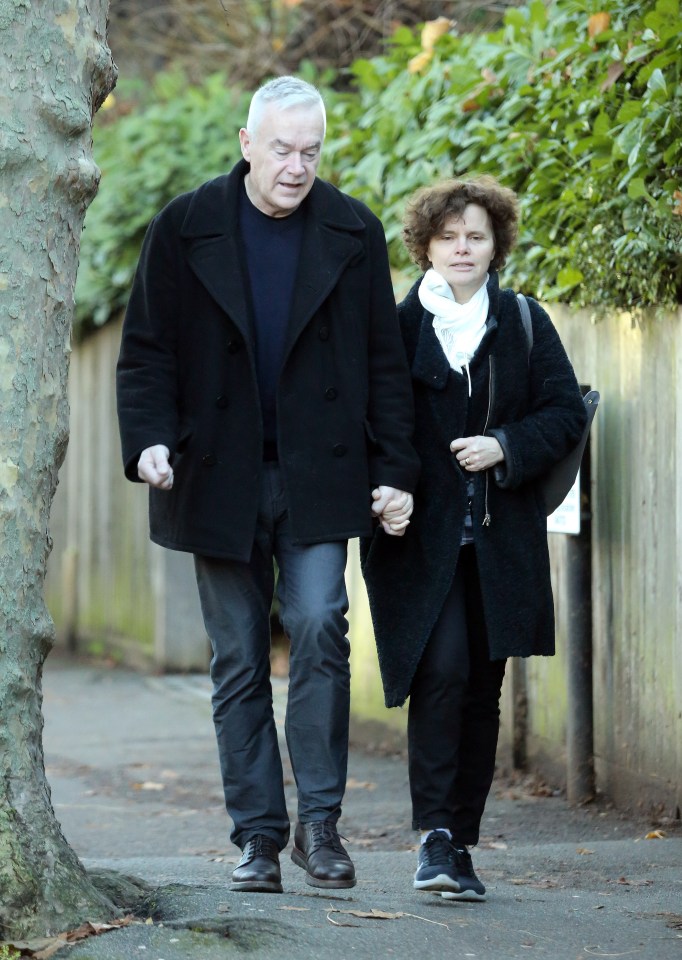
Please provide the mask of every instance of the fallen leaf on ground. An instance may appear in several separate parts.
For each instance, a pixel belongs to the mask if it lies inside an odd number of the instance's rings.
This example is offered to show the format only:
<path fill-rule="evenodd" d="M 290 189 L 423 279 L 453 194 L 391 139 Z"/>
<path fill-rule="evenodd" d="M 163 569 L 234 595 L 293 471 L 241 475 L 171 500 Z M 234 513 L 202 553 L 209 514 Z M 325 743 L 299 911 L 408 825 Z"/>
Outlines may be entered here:
<path fill-rule="evenodd" d="M 594 850 L 592 850 L 587 848 L 581 847 L 576 849 L 576 853 L 580 855 L 590 855 L 594 854 Z"/>
<path fill-rule="evenodd" d="M 284 910 L 292 911 L 309 912 L 310 908 L 294 906 L 282 906 L 277 909 Z"/>
<path fill-rule="evenodd" d="M 71 944 L 137 922 L 133 916 L 126 916 L 108 923 L 102 923 L 86 922 L 74 930 L 60 933 L 54 937 L 23 941 L 17 941 L 9 942 L 8 945 L 20 951 L 22 956 L 34 958 L 34 960 L 50 960 L 58 951 Z"/>
<path fill-rule="evenodd" d="M 38 938 L 30 940 L 22 940 L 8 941 L 2 945 L 20 951 L 21 956 L 25 956 L 38 958 L 46 960 L 59 950 L 68 945 L 64 935 L 50 938 Z M 11 956 L 20 956 L 13 953 Z"/>
<path fill-rule="evenodd" d="M 333 919 L 330 914 L 327 914 L 327 920 L 332 924 L 339 927 L 360 927 L 360 925 L 348 922 L 340 922 Z"/>
<path fill-rule="evenodd" d="M 645 837 L 646 840 L 659 839 L 666 839 L 666 834 L 663 830 L 657 829 L 658 830 L 651 831 L 646 834 Z"/>
<path fill-rule="evenodd" d="M 509 882 L 515 885 L 525 885 L 541 889 L 545 889 L 557 887 L 558 885 L 555 881 L 548 879 L 539 879 L 537 880 L 525 878 L 512 878 Z"/>
<path fill-rule="evenodd" d="M 368 781 L 359 781 L 353 778 L 349 778 L 346 783 L 346 789 L 363 789 L 371 791 L 376 789 L 376 783 Z"/>
<path fill-rule="evenodd" d="M 165 784 L 156 782 L 148 781 L 140 783 L 133 783 L 133 789 L 137 790 L 154 791 L 161 791 L 165 789 Z"/>
<path fill-rule="evenodd" d="M 405 915 L 401 912 L 393 913 L 389 913 L 373 908 L 369 911 L 355 910 L 342 910 L 334 908 L 329 911 L 329 913 L 335 913 L 351 915 L 359 918 L 382 919 L 398 919 Z"/>
<path fill-rule="evenodd" d="M 369 911 L 357 910 L 344 910 L 333 908 L 327 912 L 327 919 L 332 923 L 338 926 L 359 926 L 355 924 L 342 923 L 332 920 L 331 913 L 350 915 L 362 919 L 386 919 L 391 920 L 403 918 L 403 917 L 416 919 L 444 927 L 449 929 L 447 924 L 429 919 L 421 916 L 403 912 L 390 913 L 373 908 Z"/>

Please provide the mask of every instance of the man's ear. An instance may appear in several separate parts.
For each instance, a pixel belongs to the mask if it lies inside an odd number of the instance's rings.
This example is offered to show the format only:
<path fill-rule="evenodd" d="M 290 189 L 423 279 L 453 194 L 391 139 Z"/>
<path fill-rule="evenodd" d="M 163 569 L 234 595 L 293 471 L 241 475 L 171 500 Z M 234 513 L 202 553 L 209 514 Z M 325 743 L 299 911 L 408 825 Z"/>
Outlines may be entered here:
<path fill-rule="evenodd" d="M 250 162 L 250 137 L 246 128 L 241 128 L 239 131 L 239 138 L 242 156 L 248 162 Z"/>

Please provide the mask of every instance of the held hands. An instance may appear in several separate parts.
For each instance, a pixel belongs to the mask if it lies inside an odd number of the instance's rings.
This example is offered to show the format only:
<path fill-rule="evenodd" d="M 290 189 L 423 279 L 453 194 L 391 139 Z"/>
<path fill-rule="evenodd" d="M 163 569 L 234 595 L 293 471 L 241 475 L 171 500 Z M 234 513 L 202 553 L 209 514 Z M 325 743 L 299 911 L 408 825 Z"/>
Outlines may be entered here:
<path fill-rule="evenodd" d="M 169 449 L 164 445 L 159 444 L 145 449 L 141 454 L 138 463 L 138 477 L 149 485 L 162 490 L 170 490 L 173 485 L 173 471 L 169 462 Z"/>
<path fill-rule="evenodd" d="M 451 452 L 455 453 L 460 466 L 470 472 L 476 472 L 483 471 L 492 467 L 504 460 L 504 455 L 501 447 L 497 439 L 493 437 L 475 436 L 474 437 L 460 438 L 453 440 L 450 445 Z"/>
<path fill-rule="evenodd" d="M 372 513 L 378 517 L 385 532 L 393 536 L 402 536 L 407 528 L 413 508 L 413 499 L 412 494 L 387 486 L 381 485 L 372 491 L 373 502 L 372 507 Z"/>

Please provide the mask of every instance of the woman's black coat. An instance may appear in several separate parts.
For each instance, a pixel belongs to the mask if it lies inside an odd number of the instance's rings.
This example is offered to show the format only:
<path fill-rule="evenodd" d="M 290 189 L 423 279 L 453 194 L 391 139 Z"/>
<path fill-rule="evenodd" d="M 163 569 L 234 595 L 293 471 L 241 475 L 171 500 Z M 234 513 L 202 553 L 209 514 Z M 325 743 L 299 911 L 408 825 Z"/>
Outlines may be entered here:
<path fill-rule="evenodd" d="M 554 653 L 554 614 L 550 578 L 545 509 L 536 480 L 579 440 L 586 415 L 574 372 L 550 318 L 537 303 L 529 298 L 534 337 L 531 356 L 514 291 L 499 289 L 497 274 L 491 274 L 488 285 L 490 304 L 486 333 L 470 364 L 472 395 L 469 399 L 467 377 L 451 369 L 435 333 L 432 314 L 425 311 L 418 298 L 418 281 L 398 309 L 413 380 L 416 423 L 414 443 L 422 463 L 412 519 L 404 538 L 390 537 L 378 528 L 373 538 L 362 542 L 363 571 L 367 583 L 387 707 L 401 705 L 408 696 L 414 673 L 450 588 L 457 562 L 467 503 L 466 478 L 474 478 L 473 530 L 491 659 Z M 497 469 L 466 475 L 449 449 L 452 439 L 480 435 L 497 436 L 506 458 Z"/>
<path fill-rule="evenodd" d="M 243 278 L 238 227 L 238 198 L 248 165 L 242 161 L 230 172 L 173 201 L 150 223 L 126 314 L 117 373 L 118 411 L 126 476 L 136 481 L 138 456 L 147 447 L 162 443 L 170 449 L 174 473 L 173 491 L 150 490 L 150 537 L 165 547 L 247 562 L 254 538 L 263 455 L 263 437 L 255 364 L 255 340 L 249 297 Z M 409 375 L 399 330 L 382 225 L 367 207 L 318 178 L 307 197 L 299 267 L 277 396 L 279 457 L 293 532 L 299 542 L 310 543 L 372 534 L 371 489 L 380 483 L 412 492 L 420 466 L 412 447 L 413 409 Z"/>

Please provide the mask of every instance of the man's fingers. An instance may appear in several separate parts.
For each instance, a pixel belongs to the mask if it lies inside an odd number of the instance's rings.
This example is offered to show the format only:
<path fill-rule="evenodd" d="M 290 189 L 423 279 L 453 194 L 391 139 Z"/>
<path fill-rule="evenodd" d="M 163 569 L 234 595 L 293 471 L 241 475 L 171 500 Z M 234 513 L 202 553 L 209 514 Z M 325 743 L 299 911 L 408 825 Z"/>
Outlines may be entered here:
<path fill-rule="evenodd" d="M 144 450 L 140 456 L 138 463 L 138 475 L 140 479 L 152 486 L 161 489 L 171 489 L 173 484 L 173 472 L 169 462 L 169 449 L 163 445 L 156 445 Z"/>
<path fill-rule="evenodd" d="M 386 506 L 390 501 L 393 492 L 391 488 L 383 487 L 379 487 L 372 490 L 372 495 L 374 502 L 372 505 L 372 512 L 377 516 L 383 513 Z"/>

